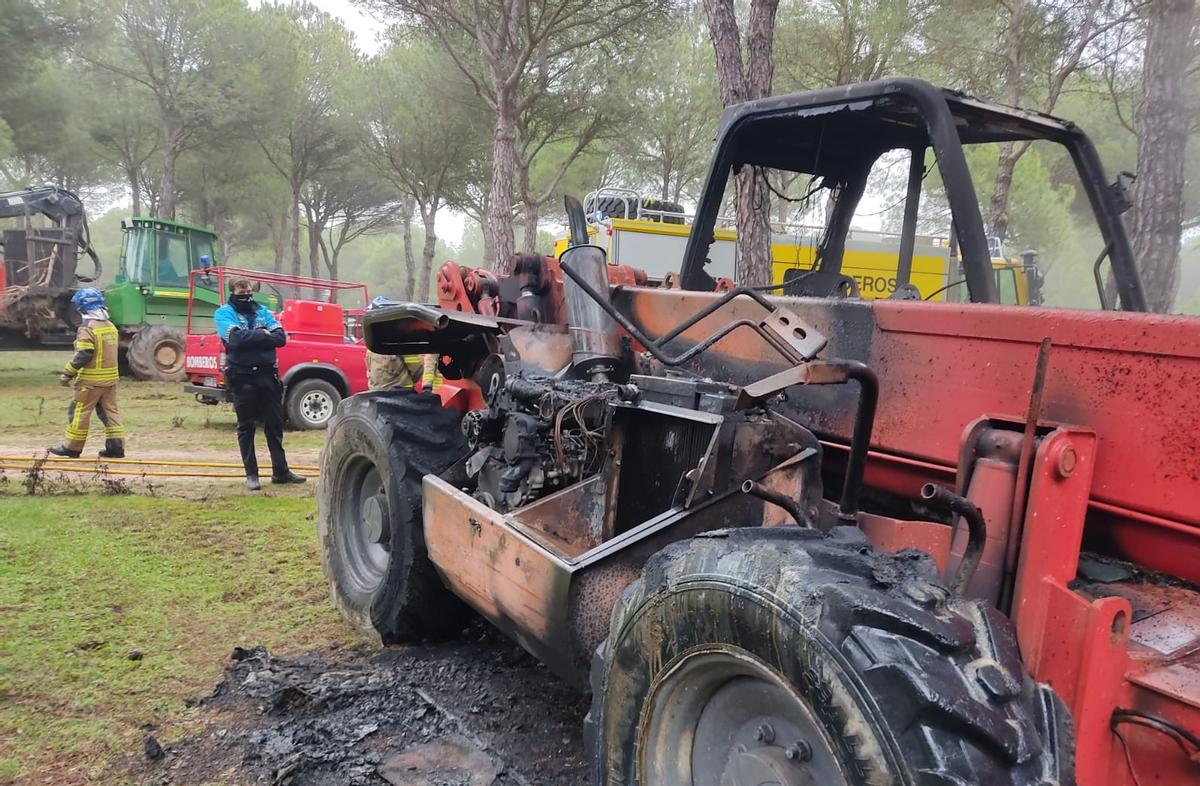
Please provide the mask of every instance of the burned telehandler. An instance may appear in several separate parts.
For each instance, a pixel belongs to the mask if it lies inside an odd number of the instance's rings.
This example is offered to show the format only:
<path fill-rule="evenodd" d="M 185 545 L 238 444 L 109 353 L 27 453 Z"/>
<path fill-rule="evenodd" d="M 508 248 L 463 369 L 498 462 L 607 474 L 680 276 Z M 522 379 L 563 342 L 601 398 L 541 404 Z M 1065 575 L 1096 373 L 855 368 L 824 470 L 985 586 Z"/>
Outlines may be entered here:
<path fill-rule="evenodd" d="M 568 203 L 573 243 L 558 259 L 521 256 L 511 277 L 447 263 L 439 274 L 439 307 L 401 303 L 365 316 L 366 342 L 375 353 L 438 353 L 447 380 L 437 395 L 369 392 L 343 401 L 322 455 L 319 531 L 335 601 L 353 625 L 387 643 L 455 631 L 471 606 L 559 673 L 593 691 L 585 732 L 600 784 L 840 784 L 1078 784 L 1101 786 L 1197 782 L 1200 753 L 1200 594 L 1200 409 L 1194 401 L 1200 370 L 1200 320 L 1146 314 L 1120 211 L 1122 192 L 1107 185 L 1089 139 L 1070 123 L 981 102 L 906 79 L 754 101 L 726 111 L 677 288 L 649 288 L 639 270 L 610 264 L 587 241 L 582 209 Z M 1124 312 L 1117 313 L 998 307 L 985 234 L 962 146 L 1029 139 L 1064 145 L 1079 171 Z M 932 148 L 953 220 L 972 304 L 923 303 L 897 298 L 866 302 L 849 297 L 840 268 L 844 239 L 871 165 L 891 150 L 913 151 L 898 270 L 911 260 L 925 151 Z M 834 195 L 818 265 L 782 298 L 712 280 L 703 265 L 729 175 L 745 167 L 773 167 L 820 178 Z"/>

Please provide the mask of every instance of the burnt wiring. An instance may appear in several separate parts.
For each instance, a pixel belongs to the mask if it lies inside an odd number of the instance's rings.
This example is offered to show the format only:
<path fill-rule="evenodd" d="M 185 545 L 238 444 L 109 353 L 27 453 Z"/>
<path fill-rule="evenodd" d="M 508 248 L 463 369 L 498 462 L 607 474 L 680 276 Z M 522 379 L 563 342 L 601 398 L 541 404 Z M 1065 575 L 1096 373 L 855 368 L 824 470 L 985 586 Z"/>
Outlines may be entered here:
<path fill-rule="evenodd" d="M 560 408 L 555 415 L 552 437 L 557 466 L 560 471 L 567 472 L 567 453 L 575 453 L 583 457 L 582 461 L 584 474 L 589 474 L 599 469 L 597 460 L 602 453 L 601 448 L 604 437 L 604 431 L 590 428 L 587 422 L 587 407 L 594 404 L 602 404 L 607 400 L 606 396 L 597 394 L 583 397 L 575 400 Z M 567 422 L 568 418 L 575 423 L 573 427 Z"/>
<path fill-rule="evenodd" d="M 1174 741 L 1188 759 L 1200 765 L 1200 737 L 1168 720 L 1154 714 L 1132 709 L 1116 709 L 1110 718 L 1110 728 L 1123 746 L 1126 762 L 1135 786 L 1141 785 L 1134 769 L 1128 743 L 1118 727 L 1123 724 L 1139 726 L 1153 730 L 1166 735 Z"/>
<path fill-rule="evenodd" d="M 806 188 L 805 193 L 798 197 L 793 198 L 788 196 L 774 186 L 767 175 L 765 168 L 760 167 L 756 167 L 764 182 L 768 190 L 777 197 L 782 200 L 789 203 L 806 203 L 810 200 L 812 196 L 825 187 L 824 177 L 817 175 L 811 175 Z"/>
<path fill-rule="evenodd" d="M 1200 757 L 1200 738 L 1191 732 L 1159 716 L 1150 713 L 1129 709 L 1117 709 L 1112 714 L 1110 724 L 1114 731 L 1118 725 L 1125 723 L 1134 725 L 1138 725 L 1158 731 L 1172 738 L 1188 757 L 1194 759 Z M 1193 750 L 1188 749 L 1189 744 Z"/>
<path fill-rule="evenodd" d="M 1124 756 L 1134 786 L 1141 786 L 1141 782 L 1136 773 L 1133 763 L 1128 743 L 1122 734 L 1115 726 L 1112 730 L 1114 734 L 1121 743 Z"/>

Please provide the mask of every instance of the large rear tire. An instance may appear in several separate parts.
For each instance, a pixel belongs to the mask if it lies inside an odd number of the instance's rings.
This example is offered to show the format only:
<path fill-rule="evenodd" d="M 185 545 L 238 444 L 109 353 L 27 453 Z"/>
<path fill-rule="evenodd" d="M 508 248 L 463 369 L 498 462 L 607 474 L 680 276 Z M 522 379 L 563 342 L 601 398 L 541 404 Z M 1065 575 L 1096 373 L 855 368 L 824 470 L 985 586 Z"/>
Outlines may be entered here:
<path fill-rule="evenodd" d="M 1002 615 L 980 602 L 953 596 L 940 584 L 929 558 L 914 552 L 892 555 L 873 551 L 856 529 L 839 528 L 830 536 L 793 527 L 724 530 L 669 546 L 651 559 L 614 608 L 609 637 L 598 649 L 592 672 L 593 701 L 585 735 L 597 766 L 597 784 L 653 786 L 741 786 L 771 782 L 785 786 L 930 786 L 1074 784 L 1073 740 L 1066 708 L 1048 686 L 1035 685 L 1023 669 L 1010 624 Z"/>
<path fill-rule="evenodd" d="M 426 552 L 423 535 L 421 482 L 424 475 L 442 473 L 467 452 L 456 411 L 444 409 L 436 397 L 402 389 L 363 393 L 344 400 L 328 426 L 328 438 L 321 455 L 321 474 L 317 489 L 319 535 L 324 573 L 331 585 L 333 600 L 346 619 L 366 636 L 387 645 L 456 633 L 470 616 L 467 607 L 444 586 Z"/>
<path fill-rule="evenodd" d="M 129 369 L 137 379 L 151 381 L 179 382 L 184 380 L 185 341 L 182 329 L 167 325 L 152 325 L 143 327 L 133 336 L 124 355 Z"/>

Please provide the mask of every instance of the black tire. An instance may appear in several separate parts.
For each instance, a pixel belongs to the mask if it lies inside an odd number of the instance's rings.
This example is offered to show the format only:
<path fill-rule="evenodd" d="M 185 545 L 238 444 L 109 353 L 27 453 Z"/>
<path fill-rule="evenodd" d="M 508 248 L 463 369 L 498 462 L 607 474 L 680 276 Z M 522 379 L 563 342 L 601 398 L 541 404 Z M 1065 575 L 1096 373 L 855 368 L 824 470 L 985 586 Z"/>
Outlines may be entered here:
<path fill-rule="evenodd" d="M 1048 686 L 1034 684 L 1023 668 L 1009 621 L 984 603 L 953 596 L 940 584 L 929 558 L 914 551 L 893 555 L 873 551 L 855 528 L 839 528 L 829 536 L 793 527 L 730 529 L 674 544 L 651 558 L 615 606 L 608 639 L 597 651 L 592 668 L 593 703 L 584 734 L 597 768 L 598 785 L 719 784 L 736 767 L 749 774 L 750 782 L 942 786 L 974 784 L 1074 784 L 1073 737 L 1066 707 Z M 777 705 L 788 708 L 769 730 L 760 726 Z M 658 745 L 667 736 L 687 743 Z"/>
<path fill-rule="evenodd" d="M 125 358 L 129 369 L 135 378 L 142 380 L 176 382 L 183 381 L 186 377 L 184 370 L 185 346 L 184 332 L 181 328 L 165 325 L 142 326 L 132 338 L 125 353 Z"/>
<path fill-rule="evenodd" d="M 586 211 L 589 215 L 600 212 L 604 218 L 633 219 L 637 217 L 638 204 L 636 199 L 625 199 L 618 197 L 603 197 L 587 204 Z"/>
<path fill-rule="evenodd" d="M 652 211 L 660 211 L 664 213 L 683 213 L 684 209 L 682 205 L 668 201 L 647 197 L 642 200 L 642 209 Z M 660 221 L 663 223 L 681 225 L 685 223 L 683 216 L 669 216 L 647 215 L 645 218 L 652 221 Z"/>
<path fill-rule="evenodd" d="M 402 390 L 365 392 L 345 399 L 328 425 L 328 438 L 321 454 L 321 474 L 317 489 L 318 511 L 317 531 L 322 550 L 322 565 L 335 603 L 346 619 L 364 635 L 386 645 L 451 634 L 460 630 L 470 616 L 466 606 L 443 585 L 425 550 L 422 525 L 421 480 L 425 474 L 441 474 L 467 452 L 458 412 L 441 407 L 438 397 Z"/>
<path fill-rule="evenodd" d="M 295 429 L 313 430 L 326 428 L 342 398 L 341 394 L 333 384 L 323 379 L 315 378 L 309 378 L 289 383 L 285 396 L 285 406 L 288 423 Z"/>

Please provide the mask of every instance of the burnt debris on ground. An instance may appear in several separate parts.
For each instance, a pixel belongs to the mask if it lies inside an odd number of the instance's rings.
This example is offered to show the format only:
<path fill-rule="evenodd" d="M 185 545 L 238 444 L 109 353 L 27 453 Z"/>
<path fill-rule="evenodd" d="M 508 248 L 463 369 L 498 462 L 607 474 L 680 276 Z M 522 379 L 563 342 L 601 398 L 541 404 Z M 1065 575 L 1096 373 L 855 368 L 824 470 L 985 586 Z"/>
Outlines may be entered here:
<path fill-rule="evenodd" d="M 145 784 L 187 784 L 213 781 L 298 786 L 321 784 L 395 784 L 399 786 L 581 785 L 589 780 L 581 729 L 587 698 L 553 676 L 520 649 L 480 625 L 458 642 L 390 650 L 278 657 L 261 647 L 234 649 L 226 674 L 210 696 L 198 700 L 206 731 L 164 746 L 165 756 L 153 761 L 143 758 L 133 773 Z"/>

